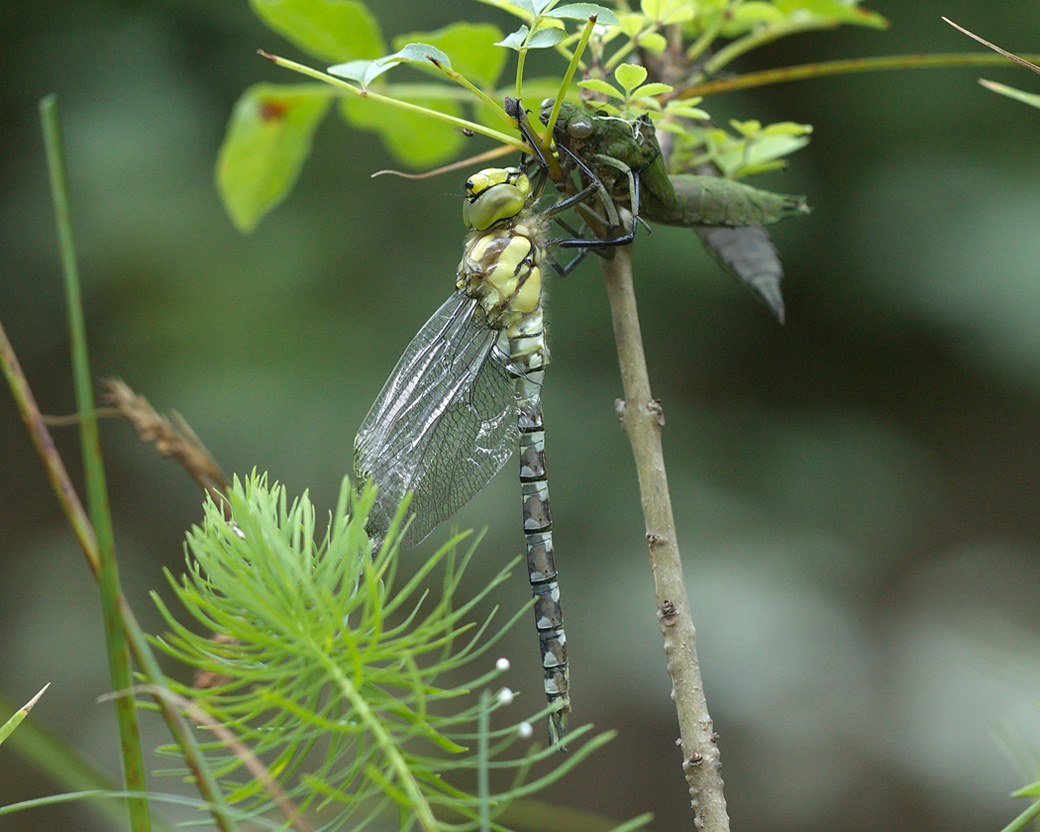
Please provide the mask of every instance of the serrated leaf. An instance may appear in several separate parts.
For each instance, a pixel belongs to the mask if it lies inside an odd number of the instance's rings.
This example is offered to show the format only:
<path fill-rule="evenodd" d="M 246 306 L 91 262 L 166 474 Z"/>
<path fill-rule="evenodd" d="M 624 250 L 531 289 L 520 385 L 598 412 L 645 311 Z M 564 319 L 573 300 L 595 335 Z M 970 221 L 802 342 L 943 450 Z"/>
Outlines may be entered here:
<path fill-rule="evenodd" d="M 579 82 L 578 87 L 602 94 L 617 98 L 621 98 L 621 92 L 610 84 L 600 79 L 590 79 Z"/>
<path fill-rule="evenodd" d="M 360 0 L 250 0 L 250 6 L 266 25 L 302 50 L 327 61 L 340 62 L 357 59 L 376 58 L 387 50 L 377 21 Z"/>
<path fill-rule="evenodd" d="M 455 157 L 465 141 L 465 137 L 452 126 L 436 119 L 366 98 L 351 97 L 340 100 L 340 112 L 352 126 L 378 133 L 390 153 L 397 159 L 408 166 L 419 169 L 442 163 Z M 439 99 L 399 96 L 401 100 L 460 117 L 464 114 L 457 104 Z"/>
<path fill-rule="evenodd" d="M 631 97 L 633 100 L 643 98 L 651 97 L 663 94 L 671 91 L 673 87 L 667 84 L 655 82 L 654 83 L 646 84 L 637 88 L 632 92 Z"/>
<path fill-rule="evenodd" d="M 478 86 L 491 87 L 495 85 L 504 67 L 507 56 L 495 43 L 503 39 L 503 34 L 498 27 L 490 24 L 478 24 L 463 22 L 449 25 L 433 32 L 405 34 L 394 39 L 394 47 L 399 49 L 402 44 L 418 41 L 436 47 L 451 58 L 454 69 Z"/>
<path fill-rule="evenodd" d="M 618 25 L 618 19 L 613 11 L 605 7 L 590 3 L 577 3 L 556 8 L 546 12 L 543 16 L 581 21 L 586 21 L 595 14 L 598 24 L 608 26 Z"/>
<path fill-rule="evenodd" d="M 645 81 L 648 73 L 644 67 L 633 64 L 624 63 L 617 67 L 614 74 L 618 83 L 625 92 L 629 93 Z"/>
<path fill-rule="evenodd" d="M 226 210 L 238 229 L 245 232 L 253 230 L 262 217 L 284 199 L 295 183 L 312 146 L 313 134 L 335 96 L 335 91 L 324 85 L 278 85 L 265 83 L 252 86 L 243 93 L 236 104 L 217 158 L 216 183 Z"/>
<path fill-rule="evenodd" d="M 551 27 L 539 28 L 528 40 L 527 48 L 534 49 L 551 48 L 565 40 L 568 36 L 565 30 L 561 28 Z"/>

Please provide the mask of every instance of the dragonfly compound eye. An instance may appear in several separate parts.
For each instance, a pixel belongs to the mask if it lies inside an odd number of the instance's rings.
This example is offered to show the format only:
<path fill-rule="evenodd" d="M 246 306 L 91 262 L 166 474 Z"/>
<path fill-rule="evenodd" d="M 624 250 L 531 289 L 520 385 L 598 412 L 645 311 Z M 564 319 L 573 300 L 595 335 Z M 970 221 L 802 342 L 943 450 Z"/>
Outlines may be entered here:
<path fill-rule="evenodd" d="M 593 131 L 593 124 L 589 119 L 578 117 L 567 122 L 566 127 L 566 132 L 571 138 L 578 139 L 584 139 L 590 136 Z"/>
<path fill-rule="evenodd" d="M 475 174 L 465 182 L 466 196 L 463 206 L 463 221 L 468 228 L 479 231 L 483 231 L 502 221 L 514 218 L 523 210 L 531 189 L 528 177 L 517 168 L 489 168 Z"/>

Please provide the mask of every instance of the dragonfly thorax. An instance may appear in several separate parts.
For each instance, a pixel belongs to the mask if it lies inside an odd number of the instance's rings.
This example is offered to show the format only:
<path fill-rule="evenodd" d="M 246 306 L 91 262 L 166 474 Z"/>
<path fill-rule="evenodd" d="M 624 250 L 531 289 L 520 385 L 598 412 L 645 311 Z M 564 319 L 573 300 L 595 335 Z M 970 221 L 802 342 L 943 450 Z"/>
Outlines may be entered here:
<path fill-rule="evenodd" d="M 467 243 L 458 271 L 456 287 L 470 296 L 476 298 L 487 315 L 490 324 L 511 334 L 524 317 L 540 313 L 541 269 L 544 253 L 536 223 L 521 222 L 515 225 L 474 234 Z"/>

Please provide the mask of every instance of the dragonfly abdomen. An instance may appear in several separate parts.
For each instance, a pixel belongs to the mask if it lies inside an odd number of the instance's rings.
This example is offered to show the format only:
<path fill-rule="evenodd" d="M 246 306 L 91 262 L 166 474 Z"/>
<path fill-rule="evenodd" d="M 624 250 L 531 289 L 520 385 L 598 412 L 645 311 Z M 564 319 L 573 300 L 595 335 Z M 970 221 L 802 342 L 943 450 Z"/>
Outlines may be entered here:
<path fill-rule="evenodd" d="M 529 577 L 534 598 L 534 616 L 539 639 L 545 694 L 550 704 L 558 706 L 550 716 L 550 741 L 555 742 L 564 736 L 569 708 L 569 676 L 563 618 L 552 537 L 552 518 L 546 470 L 543 415 L 537 395 L 531 395 L 531 388 L 539 385 L 523 375 L 517 378 L 518 398 L 522 399 L 518 411 L 520 476 L 523 505 L 523 521 Z"/>

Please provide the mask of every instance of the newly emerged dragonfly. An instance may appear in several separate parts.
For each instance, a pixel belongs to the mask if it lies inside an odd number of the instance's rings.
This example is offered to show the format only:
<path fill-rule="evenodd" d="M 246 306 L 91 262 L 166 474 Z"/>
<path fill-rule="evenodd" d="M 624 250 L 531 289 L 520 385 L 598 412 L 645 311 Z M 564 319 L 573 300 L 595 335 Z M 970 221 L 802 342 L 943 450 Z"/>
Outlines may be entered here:
<path fill-rule="evenodd" d="M 536 207 L 548 177 L 544 159 L 530 178 L 521 167 L 484 169 L 465 181 L 464 222 L 471 231 L 456 276 L 455 291 L 421 328 L 404 352 L 362 424 L 355 441 L 355 470 L 359 481 L 370 477 L 378 487 L 378 498 L 369 520 L 369 532 L 378 539 L 385 534 L 402 500 L 410 491 L 412 520 L 401 544 L 414 546 L 482 489 L 518 447 L 527 561 L 542 660 L 545 693 L 553 709 L 549 718 L 550 740 L 555 744 L 563 739 L 570 705 L 567 653 L 553 544 L 540 394 L 549 355 L 543 323 L 542 280 L 547 266 L 560 271 L 547 251 L 553 246 L 584 249 L 629 243 L 631 232 L 609 239 L 552 239 L 550 230 L 554 217 L 602 190 L 594 181 L 577 193 L 540 212 Z M 517 100 L 506 101 L 532 149 L 537 147 L 523 123 L 525 116 Z M 591 181 L 592 171 L 572 157 Z"/>

